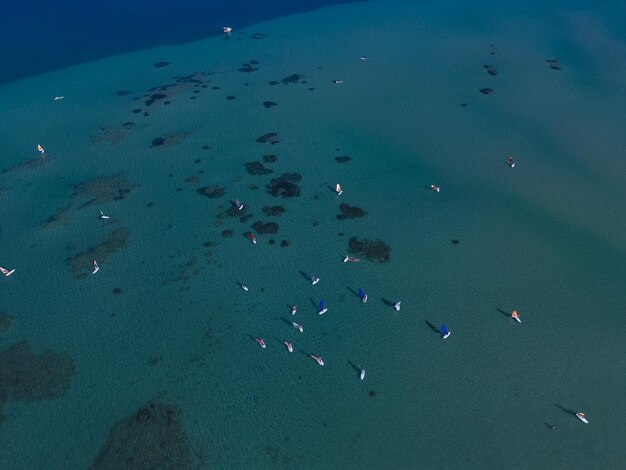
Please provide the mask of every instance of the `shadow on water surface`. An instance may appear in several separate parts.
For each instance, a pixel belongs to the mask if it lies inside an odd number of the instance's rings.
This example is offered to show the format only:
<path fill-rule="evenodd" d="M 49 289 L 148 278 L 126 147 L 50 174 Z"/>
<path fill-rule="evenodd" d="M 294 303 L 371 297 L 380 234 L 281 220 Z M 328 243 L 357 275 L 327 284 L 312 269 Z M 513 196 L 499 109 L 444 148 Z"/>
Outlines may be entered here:
<path fill-rule="evenodd" d="M 353 289 L 349 287 L 347 287 L 348 290 L 353 293 L 356 297 L 360 299 L 361 298 L 358 293 L 358 292 Z"/>
<path fill-rule="evenodd" d="M 395 302 L 389 301 L 389 300 L 385 298 L 381 298 L 382 302 L 387 306 L 392 307 L 395 305 Z"/>
<path fill-rule="evenodd" d="M 496 308 L 496 310 L 502 314 L 504 316 L 508 318 L 512 317 L 511 316 L 511 313 L 508 313 L 504 311 L 499 308 Z"/>
<path fill-rule="evenodd" d="M 425 321 L 425 322 L 431 330 L 439 335 L 443 334 L 442 333 L 441 330 L 428 321 Z"/>
<path fill-rule="evenodd" d="M 569 408 L 566 408 L 558 404 L 555 404 L 555 406 L 562 410 L 564 412 L 573 416 L 576 416 L 576 412 L 573 410 Z"/>

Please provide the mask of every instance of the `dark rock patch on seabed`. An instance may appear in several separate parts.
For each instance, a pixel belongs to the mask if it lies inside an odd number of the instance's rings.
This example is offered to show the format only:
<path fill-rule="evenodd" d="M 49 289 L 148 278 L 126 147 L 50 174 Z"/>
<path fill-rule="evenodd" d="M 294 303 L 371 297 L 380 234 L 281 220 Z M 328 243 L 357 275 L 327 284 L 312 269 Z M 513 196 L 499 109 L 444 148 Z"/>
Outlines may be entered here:
<path fill-rule="evenodd" d="M 279 142 L 279 137 L 277 133 L 272 132 L 270 133 L 265 134 L 255 140 L 259 143 L 266 143 L 275 144 Z"/>
<path fill-rule="evenodd" d="M 232 230 L 229 229 L 222 231 L 222 236 L 225 238 L 232 238 L 234 235 L 234 231 Z"/>
<path fill-rule="evenodd" d="M 18 172 L 26 170 L 32 170 L 40 167 L 45 165 L 50 160 L 47 158 L 43 158 L 39 157 L 37 158 L 22 160 L 22 161 L 8 168 L 1 171 L 1 173 L 9 173 Z"/>
<path fill-rule="evenodd" d="M 0 315 L 0 333 L 6 332 L 10 329 L 13 319 L 12 315 L 7 314 L 3 313 L 1 314 Z"/>
<path fill-rule="evenodd" d="M 131 133 L 135 127 L 135 123 L 131 121 L 118 125 L 102 127 L 90 137 L 91 143 L 95 144 L 104 142 L 113 145 L 123 142 Z"/>
<path fill-rule="evenodd" d="M 484 65 L 484 68 L 486 68 L 489 75 L 493 76 L 497 75 L 497 68 L 493 65 Z"/>
<path fill-rule="evenodd" d="M 264 103 L 263 101 L 263 106 L 269 109 L 270 108 L 279 104 L 271 101 L 265 101 Z"/>
<path fill-rule="evenodd" d="M 546 62 L 548 62 L 550 66 L 551 69 L 556 70 L 562 70 L 561 66 L 558 60 L 556 59 L 546 59 Z"/>
<path fill-rule="evenodd" d="M 162 147 L 170 147 L 178 144 L 188 138 L 191 134 L 187 132 L 176 132 L 160 137 L 154 138 L 151 143 L 151 148 Z"/>
<path fill-rule="evenodd" d="M 290 245 L 290 241 L 285 239 L 281 241 L 281 247 L 288 247 Z"/>
<path fill-rule="evenodd" d="M 360 218 L 368 214 L 366 211 L 360 208 L 355 206 L 351 206 L 347 203 L 343 203 L 339 206 L 341 213 L 336 216 L 338 220 L 344 220 L 349 219 Z"/>
<path fill-rule="evenodd" d="M 231 101 L 237 99 L 236 96 L 230 95 L 225 98 L 229 101 Z"/>
<path fill-rule="evenodd" d="M 225 195 L 225 189 L 220 186 L 209 186 L 203 187 L 197 190 L 198 194 L 200 194 L 209 198 L 219 198 Z"/>
<path fill-rule="evenodd" d="M 93 270 L 93 260 L 97 260 L 102 267 L 103 263 L 108 259 L 110 255 L 123 250 L 128 246 L 129 230 L 125 228 L 121 227 L 112 232 L 101 244 L 92 247 L 87 250 L 66 258 L 66 263 L 68 267 L 72 272 L 76 278 L 85 278 Z"/>
<path fill-rule="evenodd" d="M 218 219 L 223 219 L 231 217 L 240 217 L 248 215 L 246 213 L 247 209 L 245 206 L 242 210 L 238 210 L 236 207 L 232 206 L 226 210 L 222 212 L 220 212 L 217 216 Z"/>
<path fill-rule="evenodd" d="M 131 192 L 137 185 L 133 184 L 125 177 L 123 171 L 114 175 L 94 178 L 86 182 L 76 185 L 70 199 L 79 197 L 89 200 L 79 208 L 88 207 L 105 203 L 110 201 L 123 199 L 125 195 Z"/>
<path fill-rule="evenodd" d="M 237 70 L 240 72 L 247 73 L 251 73 L 259 70 L 259 68 L 254 66 L 255 65 L 259 63 L 255 61 L 254 65 L 252 62 L 254 61 L 252 61 L 247 63 L 242 64 L 242 67 Z"/>
<path fill-rule="evenodd" d="M 494 91 L 490 88 L 483 88 L 479 90 L 479 91 L 484 94 L 487 95 L 493 92 Z"/>
<path fill-rule="evenodd" d="M 146 108 L 147 107 L 149 107 L 157 101 L 159 100 L 163 100 L 168 97 L 168 95 L 161 93 L 155 93 L 150 95 L 149 99 L 145 101 Z"/>
<path fill-rule="evenodd" d="M 281 177 L 272 179 L 267 188 L 267 192 L 273 196 L 287 198 L 296 197 L 300 195 L 300 188 L 296 183 L 302 180 L 301 175 L 296 173 L 284 173 Z"/>
<path fill-rule="evenodd" d="M 159 61 L 157 62 L 156 62 L 152 65 L 156 68 L 160 68 L 165 67 L 171 65 L 171 63 L 166 61 Z"/>
<path fill-rule="evenodd" d="M 117 97 L 118 96 L 125 96 L 133 92 L 129 90 L 120 90 L 116 92 Z"/>
<path fill-rule="evenodd" d="M 350 161 L 351 159 L 351 157 L 344 155 L 345 156 L 341 156 L 335 157 L 336 162 L 340 163 L 344 163 Z"/>
<path fill-rule="evenodd" d="M 264 223 L 260 221 L 256 221 L 252 226 L 254 231 L 260 234 L 274 234 L 278 233 L 279 227 L 278 223 L 272 222 Z"/>
<path fill-rule="evenodd" d="M 284 212 L 285 214 L 286 210 L 284 207 L 276 205 L 277 206 L 265 206 L 261 209 L 265 215 L 272 216 L 281 216 Z"/>
<path fill-rule="evenodd" d="M 266 163 L 273 163 L 277 161 L 278 159 L 279 158 L 275 155 L 269 154 L 271 155 L 264 155 L 263 157 L 263 161 Z"/>
<path fill-rule="evenodd" d="M 58 352 L 47 350 L 39 354 L 33 353 L 31 345 L 27 341 L 22 341 L 0 352 L 0 407 L 5 403 L 13 401 L 31 401 L 51 399 L 63 396 L 71 386 L 71 380 L 75 372 L 75 365 L 70 355 L 64 352 Z"/>
<path fill-rule="evenodd" d="M 295 73 L 282 79 L 281 82 L 282 83 L 286 85 L 289 84 L 296 83 L 305 76 Z"/>
<path fill-rule="evenodd" d="M 267 175 L 273 173 L 273 170 L 264 167 L 263 163 L 256 161 L 252 161 L 254 162 L 249 162 L 245 163 L 246 171 L 251 175 Z"/>
<path fill-rule="evenodd" d="M 349 240 L 348 247 L 348 251 L 352 254 L 361 255 L 372 261 L 376 261 L 385 262 L 390 260 L 390 247 L 384 242 L 380 240 L 371 240 L 366 238 L 360 239 L 353 237 Z"/>
<path fill-rule="evenodd" d="M 165 469 L 188 470 L 199 468 L 202 460 L 198 451 L 193 448 L 182 422 L 180 410 L 175 406 L 167 405 L 156 402 L 151 402 L 141 409 L 116 423 L 110 431 L 108 440 L 101 450 L 92 468 L 96 470 L 141 469 Z"/>

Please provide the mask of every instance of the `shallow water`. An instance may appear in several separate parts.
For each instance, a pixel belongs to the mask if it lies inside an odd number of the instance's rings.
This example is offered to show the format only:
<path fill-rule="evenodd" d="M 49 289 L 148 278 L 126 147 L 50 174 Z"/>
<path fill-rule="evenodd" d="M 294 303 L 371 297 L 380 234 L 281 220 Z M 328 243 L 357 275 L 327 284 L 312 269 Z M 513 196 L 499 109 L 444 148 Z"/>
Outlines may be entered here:
<path fill-rule="evenodd" d="M 624 322 L 620 320 L 626 279 L 624 165 L 624 61 L 624 30 L 616 22 L 624 6 L 530 6 L 515 10 L 488 1 L 471 8 L 452 3 L 429 6 L 377 1 L 339 6 L 254 25 L 240 34 L 117 56 L 2 86 L 0 148 L 1 264 L 18 270 L 0 283 L 2 310 L 14 317 L 10 329 L 0 334 L 4 349 L 25 339 L 37 354 L 49 349 L 70 354 L 76 366 L 70 388 L 59 397 L 32 400 L 0 399 L 1 468 L 84 468 L 97 462 L 115 424 L 133 416 L 151 400 L 177 407 L 198 468 L 244 467 L 425 468 L 617 468 L 624 459 Z M 391 248 L 389 262 L 341 263 L 351 237 L 383 239 Z M 90 275 L 90 253 L 77 257 L 86 268 L 75 272 L 66 259 L 99 245 L 120 228 L 128 230 L 127 245 L 98 247 L 100 273 Z M 284 173 L 302 174 L 299 198 L 272 198 L 265 186 Z M 146 91 L 198 72 L 199 83 L 181 83 L 163 92 L 170 96 L 146 107 Z M 245 236 L 255 221 L 279 223 L 277 235 L 258 235 L 256 247 Z M 268 176 L 247 174 L 245 163 L 277 155 Z M 243 223 L 236 217 L 219 217 L 237 197 L 252 217 Z M 368 211 L 362 219 L 337 220 L 342 201 Z M 223 186 L 225 196 L 211 200 L 196 191 L 207 186 Z M 261 208 L 277 204 L 287 209 L 279 218 L 265 215 Z M 37 142 L 46 148 L 44 164 L 16 166 L 25 160 L 38 163 Z M 277 132 L 279 143 L 257 143 L 257 137 Z M 586 411 L 591 424 L 582 425 L 569 411 Z M 452 335 L 444 342 L 436 331 L 444 322 Z M 322 297 L 330 310 L 320 317 L 315 307 Z M 327 366 L 320 368 L 307 354 L 321 354 Z M 288 355 L 281 341 L 294 341 L 294 354 Z M 306 277 L 313 271 L 322 279 L 314 287 Z M 522 325 L 507 317 L 514 308 L 520 313 Z M 355 294 L 359 287 L 369 294 L 366 305 Z M 258 349 L 253 337 L 264 337 L 268 349 Z M 556 58 L 563 70 L 552 70 L 546 60 Z M 505 165 L 509 153 L 517 160 L 514 170 Z M 293 319 L 305 326 L 302 335 L 291 326 Z M 486 63 L 497 66 L 496 76 L 487 75 Z M 302 75 L 296 83 L 280 82 L 293 74 Z M 365 381 L 358 380 L 358 367 L 368 370 Z M 161 136 L 171 145 L 150 147 Z M 437 195 L 427 188 L 434 182 L 443 188 Z M 333 189 L 339 181 L 345 192 L 338 198 Z M 107 221 L 97 219 L 101 208 L 112 217 Z M 341 164 L 334 159 L 344 154 L 353 159 Z M 402 300 L 400 313 L 387 304 Z M 243 63 L 259 70 L 240 73 Z M 92 182 L 122 172 L 125 177 Z M 159 59 L 172 65 L 154 68 Z"/>

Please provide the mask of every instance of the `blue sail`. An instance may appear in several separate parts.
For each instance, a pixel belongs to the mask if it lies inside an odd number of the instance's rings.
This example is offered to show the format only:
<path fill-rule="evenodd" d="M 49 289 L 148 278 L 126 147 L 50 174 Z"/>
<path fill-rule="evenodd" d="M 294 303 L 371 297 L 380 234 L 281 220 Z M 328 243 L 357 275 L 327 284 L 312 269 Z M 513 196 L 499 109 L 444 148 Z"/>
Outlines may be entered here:
<path fill-rule="evenodd" d="M 448 332 L 446 328 L 445 324 L 442 324 L 441 329 L 441 333 L 444 335 Z"/>
<path fill-rule="evenodd" d="M 360 287 L 358 290 L 358 295 L 362 300 L 364 296 L 364 293 Z"/>
<path fill-rule="evenodd" d="M 319 305 L 319 310 L 323 310 L 325 306 L 324 301 L 322 300 L 320 300 Z"/>

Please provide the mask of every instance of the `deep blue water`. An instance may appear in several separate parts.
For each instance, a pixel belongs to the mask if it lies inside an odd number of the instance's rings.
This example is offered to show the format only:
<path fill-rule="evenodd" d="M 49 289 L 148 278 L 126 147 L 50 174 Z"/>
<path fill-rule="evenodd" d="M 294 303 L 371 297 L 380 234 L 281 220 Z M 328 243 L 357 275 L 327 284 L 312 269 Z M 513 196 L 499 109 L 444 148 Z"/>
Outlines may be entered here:
<path fill-rule="evenodd" d="M 138 0 L 130 2 L 125 0 L 67 0 L 60 2 L 52 2 L 45 0 L 33 0 L 25 2 L 12 2 L 3 4 L 0 19 L 0 44 L 2 48 L 2 66 L 0 70 L 0 84 L 53 70 L 117 54 L 170 44 L 183 43 L 221 33 L 221 26 L 230 25 L 239 30 L 250 24 L 278 17 L 311 10 L 335 4 L 355 2 L 359 0 L 273 0 L 269 2 L 261 2 L 254 0 L 194 0 L 162 1 Z"/>

